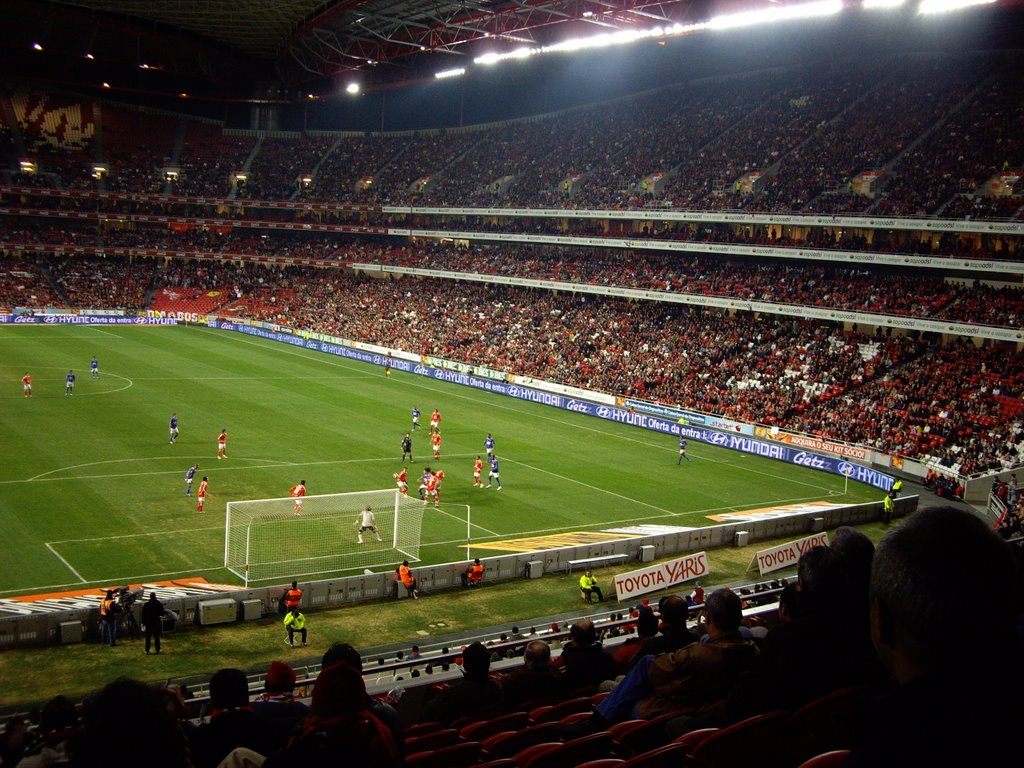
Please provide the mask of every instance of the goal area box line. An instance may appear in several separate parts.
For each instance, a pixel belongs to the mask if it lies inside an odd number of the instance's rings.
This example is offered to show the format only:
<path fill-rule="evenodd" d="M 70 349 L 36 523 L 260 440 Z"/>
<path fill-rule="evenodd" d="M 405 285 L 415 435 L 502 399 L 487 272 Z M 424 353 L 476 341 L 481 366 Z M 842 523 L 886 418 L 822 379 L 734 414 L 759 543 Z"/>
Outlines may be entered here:
<path fill-rule="evenodd" d="M 312 575 L 385 566 L 401 560 L 419 561 L 424 508 L 421 501 L 404 496 L 396 489 L 256 500 L 232 501 L 226 504 L 224 566 L 245 583 L 292 578 L 297 574 Z"/>

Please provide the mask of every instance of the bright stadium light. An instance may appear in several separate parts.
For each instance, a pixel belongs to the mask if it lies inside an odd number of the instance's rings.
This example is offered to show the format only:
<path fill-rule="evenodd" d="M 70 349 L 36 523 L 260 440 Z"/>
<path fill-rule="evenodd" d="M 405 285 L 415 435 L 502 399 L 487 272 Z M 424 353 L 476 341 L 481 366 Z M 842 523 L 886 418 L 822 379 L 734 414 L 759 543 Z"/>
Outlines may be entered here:
<path fill-rule="evenodd" d="M 346 87 L 346 92 L 351 95 L 357 95 L 360 91 L 360 87 L 358 83 L 351 82 Z"/>
<path fill-rule="evenodd" d="M 790 6 L 778 6 L 754 11 L 744 12 L 713 17 L 708 23 L 708 28 L 715 30 L 724 30 L 742 27 L 770 24 L 776 22 L 819 17 L 834 15 L 842 11 L 843 7 L 841 0 L 822 0 L 818 2 L 814 2 Z"/>
<path fill-rule="evenodd" d="M 465 68 L 456 68 L 442 71 L 435 73 L 435 79 L 446 79 L 460 76 L 465 74 L 466 70 Z"/>
<path fill-rule="evenodd" d="M 931 15 L 955 11 L 965 8 L 995 3 L 997 0 L 923 0 L 918 7 L 918 13 L 921 15 Z"/>

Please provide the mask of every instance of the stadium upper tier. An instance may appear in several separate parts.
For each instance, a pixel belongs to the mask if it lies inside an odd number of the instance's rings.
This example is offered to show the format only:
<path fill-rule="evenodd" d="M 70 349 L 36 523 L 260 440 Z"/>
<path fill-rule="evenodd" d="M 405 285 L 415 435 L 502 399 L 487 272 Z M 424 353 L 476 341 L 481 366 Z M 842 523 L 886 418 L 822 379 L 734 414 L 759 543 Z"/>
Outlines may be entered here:
<path fill-rule="evenodd" d="M 0 146 L 3 181 L 44 187 L 276 200 L 309 200 L 351 204 L 612 209 L 636 208 L 875 214 L 953 218 L 1021 218 L 1024 139 L 1019 130 L 1024 104 L 1020 53 L 978 54 L 971 56 L 921 56 L 833 68 L 776 70 L 695 82 L 529 120 L 448 131 L 396 134 L 261 135 L 254 132 L 223 131 L 219 124 L 21 88 L 1 97 Z"/>

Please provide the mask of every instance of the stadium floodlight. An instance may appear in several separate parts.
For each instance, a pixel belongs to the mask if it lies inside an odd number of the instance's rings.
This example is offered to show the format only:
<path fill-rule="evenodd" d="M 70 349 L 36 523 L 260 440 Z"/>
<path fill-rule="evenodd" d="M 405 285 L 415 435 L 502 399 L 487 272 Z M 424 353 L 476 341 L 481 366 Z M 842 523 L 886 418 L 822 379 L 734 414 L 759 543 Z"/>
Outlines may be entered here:
<path fill-rule="evenodd" d="M 358 83 L 353 82 L 346 85 L 346 92 L 351 95 L 357 95 L 360 91 L 360 87 Z"/>
<path fill-rule="evenodd" d="M 396 489 L 288 498 L 228 502 L 226 506 L 224 566 L 248 585 L 257 582 L 389 566 L 403 560 L 418 561 L 424 508 L 421 500 L 403 495 Z M 368 506 L 373 513 L 378 535 L 368 530 L 359 536 L 360 515 Z"/>
<path fill-rule="evenodd" d="M 923 15 L 931 15 L 955 11 L 975 6 L 991 4 L 997 0 L 922 0 L 918 7 L 918 14 Z"/>
<path fill-rule="evenodd" d="M 726 30 L 749 26 L 759 26 L 784 21 L 822 17 L 836 14 L 842 11 L 843 7 L 842 0 L 818 0 L 820 1 L 788 6 L 778 6 L 759 10 L 716 16 L 709 20 L 707 27 L 714 30 Z"/>
<path fill-rule="evenodd" d="M 435 79 L 446 79 L 460 76 L 465 74 L 466 70 L 465 68 L 455 68 L 453 69 L 445 70 L 435 73 Z"/>

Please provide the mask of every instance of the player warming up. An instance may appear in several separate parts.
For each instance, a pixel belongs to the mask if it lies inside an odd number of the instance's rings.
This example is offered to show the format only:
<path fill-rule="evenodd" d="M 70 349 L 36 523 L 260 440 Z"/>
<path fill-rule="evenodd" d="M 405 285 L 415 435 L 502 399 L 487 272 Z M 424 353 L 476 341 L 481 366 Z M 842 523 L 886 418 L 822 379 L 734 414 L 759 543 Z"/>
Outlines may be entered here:
<path fill-rule="evenodd" d="M 495 445 L 495 441 L 490 432 L 487 436 L 484 442 L 486 454 L 489 461 L 494 455 Z"/>
<path fill-rule="evenodd" d="M 197 493 L 197 511 L 201 513 L 204 512 L 204 504 L 208 488 L 208 480 L 207 476 L 203 476 L 199 485 Z"/>
<path fill-rule="evenodd" d="M 223 429 L 217 440 L 217 458 L 222 459 L 227 458 L 226 451 L 227 436 L 226 429 Z"/>
<path fill-rule="evenodd" d="M 100 378 L 99 370 L 99 366 L 98 359 L 94 356 L 90 362 L 90 366 L 91 374 L 92 378 L 96 379 Z"/>
<path fill-rule="evenodd" d="M 412 441 L 410 433 L 406 433 L 401 442 L 402 452 L 402 462 L 406 461 L 407 455 L 410 462 L 414 461 L 412 451 Z"/>
<path fill-rule="evenodd" d="M 438 409 L 435 408 L 431 415 L 430 423 L 429 428 L 431 433 L 439 432 L 439 424 L 441 420 L 441 415 Z"/>
<path fill-rule="evenodd" d="M 175 444 L 179 434 L 177 414 L 172 414 L 169 420 L 169 444 Z"/>
<path fill-rule="evenodd" d="M 186 484 L 185 495 L 191 495 L 191 490 L 194 478 L 199 466 L 198 464 L 193 464 L 186 472 L 184 476 L 185 482 Z"/>
<path fill-rule="evenodd" d="M 435 431 L 431 436 L 431 440 L 432 448 L 435 460 L 439 460 L 440 458 L 441 443 L 442 439 L 439 431 Z"/>
<path fill-rule="evenodd" d="M 395 479 L 397 486 L 403 495 L 408 495 L 408 486 L 407 482 L 408 472 L 407 467 L 403 467 L 401 471 L 393 474 L 393 478 Z"/>
<path fill-rule="evenodd" d="M 683 460 L 690 462 L 689 458 L 686 454 L 687 445 L 687 441 L 682 435 L 679 439 L 678 447 L 679 451 L 679 456 L 677 460 L 677 465 L 680 465 Z"/>
<path fill-rule="evenodd" d="M 28 398 L 32 396 L 32 378 L 30 373 L 26 372 L 26 374 L 22 377 L 22 381 L 24 397 Z"/>
<path fill-rule="evenodd" d="M 383 542 L 376 525 L 375 516 L 369 504 L 358 516 L 354 524 L 358 526 L 357 542 L 361 545 L 364 544 L 364 533 L 368 531 L 374 534 L 378 542 Z"/>
<path fill-rule="evenodd" d="M 72 370 L 69 370 L 66 376 L 65 383 L 65 389 L 64 396 L 72 396 L 76 379 L 76 377 Z"/>
<path fill-rule="evenodd" d="M 420 421 L 420 410 L 414 406 L 411 410 L 412 420 L 412 430 L 414 431 L 420 427 L 419 419 Z"/>
<path fill-rule="evenodd" d="M 480 456 L 478 455 L 475 460 L 473 468 L 473 485 L 481 489 L 483 486 L 481 475 L 484 463 Z"/>
<path fill-rule="evenodd" d="M 499 470 L 499 463 L 496 456 L 492 456 L 490 462 L 490 471 L 489 469 L 487 488 L 491 487 L 493 480 L 497 485 L 497 489 L 500 491 L 502 487 Z"/>
<path fill-rule="evenodd" d="M 302 499 L 306 494 L 305 480 L 301 480 L 299 484 L 292 486 L 289 491 L 290 495 L 295 499 L 294 504 L 294 516 L 298 517 L 301 515 L 303 503 Z"/>

